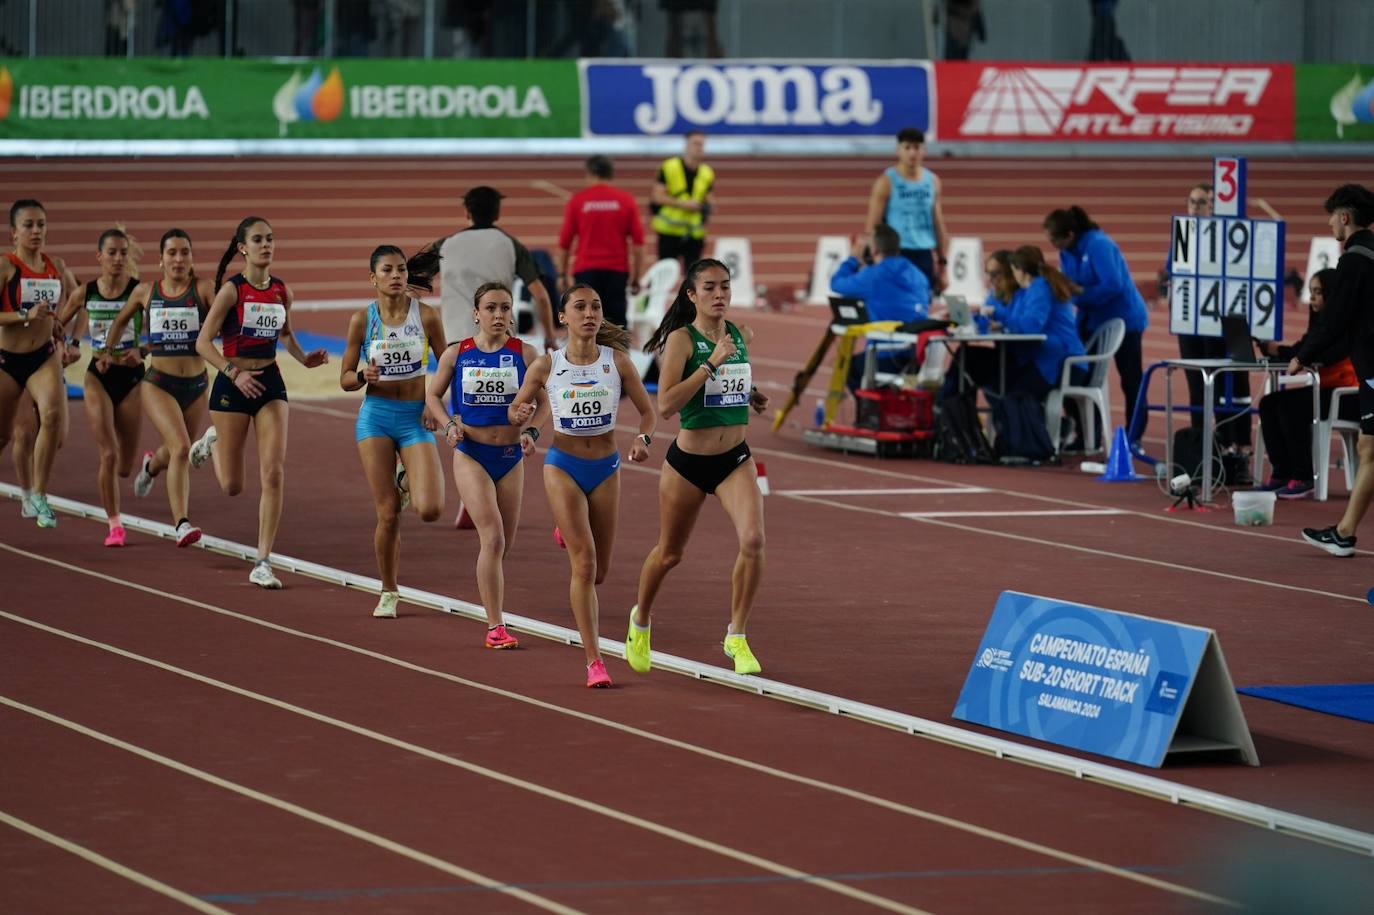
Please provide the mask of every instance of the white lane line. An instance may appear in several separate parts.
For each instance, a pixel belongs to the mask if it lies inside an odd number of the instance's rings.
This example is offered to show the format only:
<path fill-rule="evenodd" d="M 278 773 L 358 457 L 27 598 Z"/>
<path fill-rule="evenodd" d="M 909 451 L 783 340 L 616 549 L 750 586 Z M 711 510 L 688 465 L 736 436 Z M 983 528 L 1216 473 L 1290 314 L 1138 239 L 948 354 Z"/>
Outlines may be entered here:
<path fill-rule="evenodd" d="M 1 694 L 0 704 L 33 716 L 239 795 L 286 812 L 464 880 L 514 897 L 541 909 L 566 915 L 582 915 L 579 911 L 523 889 L 506 884 L 353 825 L 220 777 L 211 773 Z M 219 908 L 209 907 L 206 911 L 223 912 Z"/>
<path fill-rule="evenodd" d="M 554 183 L 544 179 L 537 179 L 529 182 L 529 187 L 543 191 L 561 200 L 567 200 L 572 196 L 572 192 Z"/>
<path fill-rule="evenodd" d="M 986 528 L 964 525 L 936 518 L 919 517 L 909 519 L 971 533 L 1009 539 L 1059 549 L 1159 567 L 1283 590 L 1365 604 L 1367 598 L 1278 582 L 1258 579 L 1231 573 L 1138 556 Z M 909 517 L 904 513 L 852 504 L 817 497 L 795 496 L 796 500 L 848 510 L 899 518 Z"/>
<path fill-rule="evenodd" d="M 1012 510 L 994 511 L 941 511 L 919 512 L 900 512 L 901 517 L 916 520 L 931 518 L 960 517 L 1043 517 L 1121 515 L 1127 512 L 1117 509 L 1089 509 L 1069 510 L 1058 509 L 1054 510 L 1036 510 L 1016 511 Z"/>
<path fill-rule="evenodd" d="M 832 793 L 1065 862 L 1182 895 L 1196 895 L 1198 891 L 1029 840 L 860 791 L 721 752 L 509 690 L 431 668 L 342 641 L 296 629 L 197 600 L 0 545 L 8 550 L 89 576 L 291 636 L 333 647 L 408 671 L 432 677 L 747 770 Z M 1139 794 L 1170 797 L 1174 803 L 1183 802 L 1211 814 L 1223 810 L 1228 816 L 1257 823 L 1278 824 L 1307 839 L 1307 831 L 1296 828 L 1305 823 L 1310 827 L 1315 821 L 1208 792 L 1201 792 L 1146 775 L 1128 786 Z M 972 747 L 940 732 L 934 738 L 966 749 L 975 748 L 999 758 L 1016 760 L 1013 743 L 976 735 L 987 743 Z M 1122 786 L 1106 776 L 1112 767 L 1090 762 L 1074 772 L 1076 778 L 1088 778 L 1118 788 Z M 834 711 L 865 721 L 860 706 L 839 701 Z M 1374 854 L 1374 836 L 1367 836 L 1368 851 Z M 1026 760 L 1045 767 L 1040 756 Z M 955 727 L 939 725 L 951 733 L 959 732 Z M 1325 840 L 1334 841 L 1335 832 L 1327 832 Z M 1349 838 L 1360 834 L 1346 829 Z M 1030 748 L 1036 755 L 1048 752 Z M 932 736 L 912 730 L 913 735 Z"/>
<path fill-rule="evenodd" d="M 1374 835 L 1338 825 L 1105 764 L 968 730 L 960 727 L 758 676 L 738 676 L 732 670 L 662 653 L 655 653 L 655 667 L 670 672 L 843 716 L 1006 759 L 1029 764 L 1078 779 L 1088 778 L 1103 784 L 1244 821 L 1263 828 L 1374 855 Z M 381 582 L 349 572 L 274 554 L 273 561 L 285 564 L 296 574 L 375 593 Z M 205 603 L 116 578 L 0 543 L 0 549 L 108 582 L 218 612 L 234 613 Z M 478 620 L 486 619 L 480 606 L 403 586 L 402 597 L 409 603 Z M 508 626 L 568 645 L 582 644 L 576 630 L 507 613 Z M 255 548 L 206 536 L 197 546 L 247 561 Z M 91 518 L 105 517 L 100 507 L 49 496 L 54 508 Z M 123 523 L 131 530 L 171 537 L 171 527 L 126 514 Z M 601 638 L 602 653 L 623 659 L 623 642 Z M 891 516 L 890 512 L 834 503 L 839 507 Z M 983 532 L 978 529 L 936 520 L 921 522 Z M 0 492 L 17 496 L 17 488 L 0 483 Z M 825 504 L 825 500 L 803 497 L 799 500 Z M 651 474 L 653 469 L 622 465 Z"/>
<path fill-rule="evenodd" d="M 233 915 L 229 911 L 204 901 L 156 879 L 126 866 L 103 855 L 0 810 L 0 822 L 81 858 L 118 876 L 180 903 L 193 910 L 211 915 Z"/>
<path fill-rule="evenodd" d="M 0 617 L 57 636 L 213 687 L 361 737 L 551 800 L 727 858 L 889 911 L 923 915 L 920 909 L 822 877 L 605 805 L 582 798 L 539 783 L 524 780 L 496 769 L 477 764 L 270 696 L 155 659 L 1 610 Z"/>
<path fill-rule="evenodd" d="M 990 493 L 989 489 L 978 487 L 927 487 L 923 488 L 831 489 L 816 489 L 778 490 L 777 495 L 833 496 L 896 495 L 920 495 L 975 494 Z"/>

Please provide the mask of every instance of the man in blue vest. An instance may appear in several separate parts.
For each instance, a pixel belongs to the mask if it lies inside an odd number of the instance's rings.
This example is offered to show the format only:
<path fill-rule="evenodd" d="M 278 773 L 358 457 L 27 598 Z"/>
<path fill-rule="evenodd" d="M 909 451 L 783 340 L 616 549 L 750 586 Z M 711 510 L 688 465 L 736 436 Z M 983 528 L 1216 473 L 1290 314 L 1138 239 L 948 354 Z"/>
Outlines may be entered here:
<path fill-rule="evenodd" d="M 704 162 L 705 133 L 693 131 L 686 134 L 683 154 L 664 160 L 656 176 L 651 201 L 652 220 L 651 227 L 658 235 L 658 259 L 681 259 L 685 269 L 702 256 L 706 232 L 705 225 L 713 203 L 712 192 L 715 174 L 712 168 Z"/>
<path fill-rule="evenodd" d="M 924 133 L 919 129 L 907 127 L 897 133 L 897 162 L 877 177 L 872 186 L 866 222 L 866 233 L 872 235 L 880 224 L 889 225 L 900 234 L 901 254 L 923 271 L 933 290 L 943 289 L 943 270 L 947 262 L 946 254 L 948 238 L 943 215 L 940 178 L 922 165 L 925 148 Z"/>

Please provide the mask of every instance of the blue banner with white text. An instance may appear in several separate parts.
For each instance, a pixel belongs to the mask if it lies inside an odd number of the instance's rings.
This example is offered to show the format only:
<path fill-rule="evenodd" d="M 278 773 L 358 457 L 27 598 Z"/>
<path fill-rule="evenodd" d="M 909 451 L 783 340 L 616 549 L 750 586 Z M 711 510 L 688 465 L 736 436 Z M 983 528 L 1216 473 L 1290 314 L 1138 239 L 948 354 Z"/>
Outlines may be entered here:
<path fill-rule="evenodd" d="M 1206 629 L 1009 591 L 1000 595 L 954 710 L 955 718 L 1074 748 L 1150 766 L 1161 766 L 1212 633 Z"/>
<path fill-rule="evenodd" d="M 665 60 L 612 61 L 581 60 L 587 136 L 665 136 L 700 130 L 715 135 L 763 136 L 800 135 L 827 136 L 894 136 L 903 126 L 931 131 L 932 67 L 927 61 L 731 61 L 727 63 Z"/>

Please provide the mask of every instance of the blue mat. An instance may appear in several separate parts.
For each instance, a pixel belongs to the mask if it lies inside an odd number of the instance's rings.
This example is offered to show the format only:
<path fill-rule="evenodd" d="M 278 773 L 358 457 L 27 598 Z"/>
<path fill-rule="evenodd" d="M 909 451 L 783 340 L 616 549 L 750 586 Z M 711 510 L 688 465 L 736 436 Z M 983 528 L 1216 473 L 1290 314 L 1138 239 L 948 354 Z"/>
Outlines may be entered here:
<path fill-rule="evenodd" d="M 1248 687 L 1238 688 L 1239 693 L 1296 706 L 1323 713 L 1374 724 L 1374 683 L 1336 684 Z"/>

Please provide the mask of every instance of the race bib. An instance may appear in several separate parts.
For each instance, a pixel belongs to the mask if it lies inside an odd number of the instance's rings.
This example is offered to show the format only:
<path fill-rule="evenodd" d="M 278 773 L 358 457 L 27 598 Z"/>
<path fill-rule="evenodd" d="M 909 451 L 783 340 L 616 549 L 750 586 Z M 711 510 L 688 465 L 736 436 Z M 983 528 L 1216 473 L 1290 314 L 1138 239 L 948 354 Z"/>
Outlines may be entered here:
<path fill-rule="evenodd" d="M 137 342 L 136 332 L 131 324 L 126 324 L 119 339 L 113 346 L 108 342 L 108 334 L 114 322 L 113 318 L 99 318 L 91 317 L 89 323 L 91 341 L 93 349 L 124 349 L 133 347 Z"/>
<path fill-rule="evenodd" d="M 242 332 L 244 336 L 259 339 L 276 339 L 285 326 L 286 312 L 285 306 L 279 303 L 249 302 L 244 305 Z"/>
<path fill-rule="evenodd" d="M 558 393 L 553 403 L 557 431 L 575 435 L 588 435 L 611 429 L 615 420 L 614 394 L 607 385 L 593 383 L 570 386 Z"/>
<path fill-rule="evenodd" d="M 61 280 L 52 278 L 36 278 L 24 277 L 20 283 L 20 307 L 27 309 L 31 312 L 30 318 L 40 317 L 47 313 L 55 312 L 58 306 L 61 294 Z"/>
<path fill-rule="evenodd" d="M 423 375 L 425 370 L 425 340 L 411 337 L 398 339 L 378 340 L 372 341 L 368 354 L 369 360 L 377 366 L 381 380 L 405 380 Z"/>
<path fill-rule="evenodd" d="M 713 408 L 748 406 L 752 383 L 752 375 L 750 363 L 728 363 L 719 367 L 715 377 L 707 380 L 704 391 L 704 406 Z"/>
<path fill-rule="evenodd" d="M 462 404 L 471 406 L 488 405 L 510 405 L 519 389 L 518 375 L 516 366 L 491 367 L 487 366 L 464 366 L 462 377 Z"/>
<path fill-rule="evenodd" d="M 154 344 L 189 342 L 199 335 L 200 326 L 198 309 L 194 307 L 160 307 L 150 309 L 150 341 Z"/>

